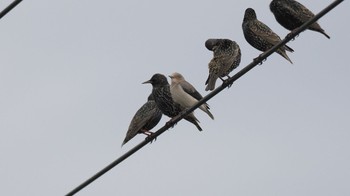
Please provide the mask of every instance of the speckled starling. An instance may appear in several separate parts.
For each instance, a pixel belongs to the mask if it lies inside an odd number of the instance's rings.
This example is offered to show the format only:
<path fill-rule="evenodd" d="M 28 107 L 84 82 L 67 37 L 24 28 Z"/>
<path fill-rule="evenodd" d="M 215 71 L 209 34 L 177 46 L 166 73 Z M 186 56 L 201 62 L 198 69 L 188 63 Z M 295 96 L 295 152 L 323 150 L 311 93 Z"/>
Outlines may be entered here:
<path fill-rule="evenodd" d="M 185 79 L 180 73 L 176 72 L 169 76 L 171 78 L 170 91 L 172 95 L 173 100 L 180 105 L 185 108 L 189 108 L 196 104 L 199 100 L 203 98 L 201 94 L 188 82 Z M 199 107 L 202 111 L 203 111 L 208 114 L 210 118 L 214 119 L 214 117 L 210 111 L 209 112 L 209 107 L 207 103 L 203 104 Z"/>
<path fill-rule="evenodd" d="M 251 8 L 247 8 L 245 12 L 245 13 L 242 25 L 244 36 L 247 42 L 255 48 L 259 50 L 264 52 L 268 50 L 281 41 L 280 37 L 275 33 L 266 25 L 257 19 L 257 17 L 255 11 Z M 294 50 L 286 45 L 280 47 L 276 52 L 292 63 L 292 62 L 289 58 L 286 53 L 286 50 L 290 52 L 293 52 Z"/>
<path fill-rule="evenodd" d="M 144 82 L 143 84 L 148 83 L 152 84 L 153 89 L 152 90 L 152 94 L 158 107 L 162 112 L 164 114 L 171 118 L 176 116 L 180 114 L 182 111 L 186 109 L 179 104 L 174 102 L 170 91 L 170 86 L 168 82 L 166 77 L 164 75 L 157 73 L 158 74 L 154 74 L 150 80 Z M 196 126 L 199 131 L 202 131 L 202 129 L 199 125 L 199 120 L 194 116 L 193 112 L 183 118 Z"/>
<path fill-rule="evenodd" d="M 216 81 L 219 78 L 223 80 L 223 77 L 227 76 L 228 78 L 230 72 L 239 66 L 241 59 L 241 53 L 239 45 L 234 41 L 227 39 L 208 39 L 205 43 L 206 48 L 211 51 L 213 51 L 213 56 L 212 60 L 208 63 L 209 71 L 209 75 L 206 81 L 206 91 L 210 90 L 214 90 Z"/>
<path fill-rule="evenodd" d="M 280 24 L 287 29 L 292 31 L 296 29 L 315 16 L 312 12 L 303 5 L 300 3 L 294 0 L 273 0 L 270 4 L 270 9 L 274 15 L 279 24 Z M 322 33 L 324 35 L 330 40 L 330 36 L 325 33 L 325 32 L 316 21 L 315 23 L 314 23 L 308 27 L 308 29 Z"/>
<path fill-rule="evenodd" d="M 125 138 L 122 144 L 123 145 L 133 138 L 134 137 L 139 133 L 142 133 L 148 135 L 152 134 L 153 133 L 149 131 L 153 128 L 158 124 L 161 119 L 162 115 L 162 113 L 158 108 L 156 104 L 152 95 L 152 94 L 148 97 L 148 101 L 138 110 L 134 116 L 131 121 Z"/>

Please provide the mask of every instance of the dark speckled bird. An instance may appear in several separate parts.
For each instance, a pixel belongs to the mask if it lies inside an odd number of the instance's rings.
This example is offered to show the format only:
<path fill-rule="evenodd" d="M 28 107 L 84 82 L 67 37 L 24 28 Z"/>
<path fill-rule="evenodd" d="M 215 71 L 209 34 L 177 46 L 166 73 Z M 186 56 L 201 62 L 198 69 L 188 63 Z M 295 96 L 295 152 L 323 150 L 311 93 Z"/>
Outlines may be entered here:
<path fill-rule="evenodd" d="M 158 74 L 154 74 L 150 80 L 144 82 L 143 84 L 149 83 L 152 84 L 153 88 L 152 90 L 152 94 L 158 107 L 162 112 L 164 114 L 171 118 L 176 116 L 180 114 L 185 108 L 183 107 L 179 104 L 174 102 L 170 91 L 170 86 L 168 82 L 166 77 L 164 75 L 157 73 Z M 199 125 L 199 120 L 194 116 L 193 112 L 183 118 L 196 126 L 199 131 L 202 131 L 202 129 Z"/>
<path fill-rule="evenodd" d="M 209 71 L 209 75 L 206 81 L 206 91 L 210 90 L 214 90 L 216 81 L 219 77 L 222 81 L 225 76 L 229 77 L 229 73 L 239 66 L 241 59 L 241 53 L 239 45 L 234 41 L 227 39 L 208 39 L 205 43 L 206 48 L 211 51 L 213 51 L 213 56 L 212 60 L 208 63 Z"/>
<path fill-rule="evenodd" d="M 142 133 L 147 135 L 151 135 L 153 133 L 149 131 L 156 126 L 159 122 L 161 120 L 162 114 L 162 113 L 158 108 L 156 104 L 152 95 L 153 94 L 149 95 L 148 100 L 135 114 L 131 121 L 125 138 L 122 144 L 122 146 L 134 137 L 139 133 Z"/>
<path fill-rule="evenodd" d="M 245 12 L 245 13 L 242 25 L 244 36 L 248 43 L 257 49 L 264 52 L 268 50 L 281 41 L 280 37 L 275 33 L 266 25 L 257 19 L 257 17 L 255 11 L 251 8 L 247 8 Z M 286 51 L 293 52 L 294 50 L 286 45 L 285 45 L 281 47 L 280 47 L 276 52 L 292 63 L 292 62 L 289 58 L 286 53 Z"/>
<path fill-rule="evenodd" d="M 285 28 L 292 31 L 296 29 L 315 16 L 312 12 L 303 5 L 300 3 L 294 0 L 273 0 L 270 4 L 270 9 L 274 15 L 279 24 L 280 24 Z M 330 36 L 320 27 L 320 25 L 316 22 L 311 25 L 310 25 L 308 29 L 311 30 L 319 32 L 326 36 L 330 40 Z"/>

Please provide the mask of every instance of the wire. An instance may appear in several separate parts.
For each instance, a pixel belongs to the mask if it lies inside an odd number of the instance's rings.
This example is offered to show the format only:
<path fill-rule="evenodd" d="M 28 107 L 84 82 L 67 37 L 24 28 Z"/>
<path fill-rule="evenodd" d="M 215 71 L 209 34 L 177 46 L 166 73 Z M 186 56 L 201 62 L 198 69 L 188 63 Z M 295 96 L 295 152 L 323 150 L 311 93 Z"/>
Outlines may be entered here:
<path fill-rule="evenodd" d="M 307 29 L 308 27 L 326 14 L 342 2 L 345 0 L 336 0 L 312 18 L 297 29 L 293 31 L 288 35 L 279 43 L 267 51 L 258 56 L 256 59 L 234 75 L 228 79 L 220 86 L 197 102 L 195 105 L 179 114 L 179 115 L 173 118 L 157 131 L 153 134 L 148 137 L 143 141 L 120 157 L 116 160 L 87 180 L 67 194 L 66 196 L 71 196 L 78 192 L 117 165 L 142 148 L 142 147 L 151 142 L 168 129 L 172 127 L 184 117 L 192 112 L 200 106 L 215 96 L 227 87 L 232 85 L 235 81 L 259 64 L 279 48 L 294 38 L 303 31 Z"/>
<path fill-rule="evenodd" d="M 15 7 L 23 0 L 16 0 L 14 1 L 9 5 L 1 12 L 0 13 L 0 19 L 4 16 Z"/>

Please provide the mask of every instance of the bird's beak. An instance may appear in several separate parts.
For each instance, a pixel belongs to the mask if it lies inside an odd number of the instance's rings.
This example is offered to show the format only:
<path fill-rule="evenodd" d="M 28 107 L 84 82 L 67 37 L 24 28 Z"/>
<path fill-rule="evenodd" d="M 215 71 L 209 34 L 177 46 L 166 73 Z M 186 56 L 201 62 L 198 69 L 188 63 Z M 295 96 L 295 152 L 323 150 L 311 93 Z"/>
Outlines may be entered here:
<path fill-rule="evenodd" d="M 171 75 L 167 76 L 170 77 L 172 80 L 173 76 Z"/>
<path fill-rule="evenodd" d="M 146 84 L 151 83 L 151 80 L 149 80 L 144 82 L 141 84 Z"/>

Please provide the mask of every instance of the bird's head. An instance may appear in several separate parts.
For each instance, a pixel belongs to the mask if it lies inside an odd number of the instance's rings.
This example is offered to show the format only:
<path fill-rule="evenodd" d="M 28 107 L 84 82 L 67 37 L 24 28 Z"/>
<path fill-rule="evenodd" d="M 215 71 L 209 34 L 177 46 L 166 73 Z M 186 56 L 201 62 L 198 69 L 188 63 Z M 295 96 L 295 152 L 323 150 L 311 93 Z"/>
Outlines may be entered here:
<path fill-rule="evenodd" d="M 170 75 L 168 76 L 171 78 L 171 82 L 174 83 L 181 82 L 179 81 L 184 80 L 184 77 L 179 73 L 175 72 Z"/>
<path fill-rule="evenodd" d="M 156 73 L 158 74 L 154 74 L 151 79 L 142 83 L 142 84 L 146 84 L 148 83 L 152 84 L 153 87 L 160 86 L 168 85 L 169 84 L 165 76 L 162 74 Z"/>
<path fill-rule="evenodd" d="M 250 8 L 247 8 L 245 11 L 245 13 L 243 21 L 246 22 L 244 21 L 249 21 L 257 19 L 256 13 L 255 13 L 254 9 Z"/>
<path fill-rule="evenodd" d="M 215 46 L 217 45 L 218 41 L 218 39 L 209 39 L 205 42 L 205 46 L 208 50 L 213 51 Z"/>

